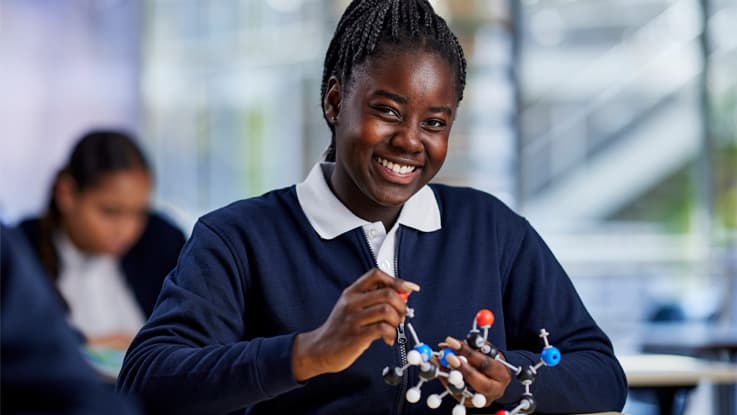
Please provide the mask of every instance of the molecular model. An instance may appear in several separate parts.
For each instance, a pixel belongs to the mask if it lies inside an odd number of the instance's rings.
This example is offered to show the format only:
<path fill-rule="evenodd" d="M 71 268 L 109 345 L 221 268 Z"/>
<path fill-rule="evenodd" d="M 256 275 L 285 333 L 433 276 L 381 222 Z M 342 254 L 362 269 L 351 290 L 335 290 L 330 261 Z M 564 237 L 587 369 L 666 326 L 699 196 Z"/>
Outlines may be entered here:
<path fill-rule="evenodd" d="M 421 388 L 424 383 L 443 377 L 448 381 L 443 393 L 429 395 L 426 401 L 428 408 L 437 409 L 447 395 L 458 397 L 459 401 L 453 408 L 452 415 L 466 415 L 465 403 L 469 399 L 474 407 L 479 408 L 484 407 L 487 403 L 485 396 L 475 392 L 465 385 L 465 381 L 460 371 L 452 369 L 448 361 L 448 356 L 456 354 L 450 349 L 446 348 L 434 352 L 431 347 L 421 342 L 411 323 L 407 320 L 404 324 L 410 333 L 415 345 L 406 355 L 406 365 L 395 367 L 385 367 L 382 372 L 385 382 L 391 385 L 398 385 L 409 366 L 417 366 L 419 370 L 419 382 L 408 390 L 405 397 L 409 403 L 417 403 L 421 397 Z M 494 315 L 490 310 L 482 309 L 476 315 L 472 327 L 465 340 L 469 346 L 505 365 L 515 374 L 525 389 L 517 406 L 510 411 L 499 410 L 496 415 L 532 414 L 536 407 L 531 388 L 538 370 L 543 366 L 555 366 L 560 362 L 561 356 L 559 350 L 548 342 L 548 332 L 541 328 L 539 337 L 543 339 L 545 345 L 541 353 L 540 360 L 537 364 L 525 367 L 515 366 L 505 361 L 496 347 L 487 340 L 489 328 L 493 325 Z M 414 318 L 414 310 L 408 307 L 407 312 L 408 319 Z"/>

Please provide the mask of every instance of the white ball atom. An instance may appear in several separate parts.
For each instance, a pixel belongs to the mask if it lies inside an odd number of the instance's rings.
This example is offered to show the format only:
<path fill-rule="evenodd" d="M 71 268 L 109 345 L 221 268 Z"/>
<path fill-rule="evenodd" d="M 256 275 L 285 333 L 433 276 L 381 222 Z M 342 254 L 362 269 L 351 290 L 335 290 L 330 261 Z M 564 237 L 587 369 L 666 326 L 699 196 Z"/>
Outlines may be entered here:
<path fill-rule="evenodd" d="M 463 405 L 459 404 L 458 404 L 453 408 L 452 413 L 452 415 L 466 415 L 466 409 Z"/>
<path fill-rule="evenodd" d="M 416 350 L 411 350 L 407 355 L 407 359 L 408 363 L 414 366 L 418 365 L 423 362 L 422 361 L 422 357 L 420 353 Z"/>
<path fill-rule="evenodd" d="M 461 372 L 456 370 L 452 370 L 449 374 L 448 381 L 454 386 L 460 389 L 464 387 L 464 382 L 463 377 Z"/>
<path fill-rule="evenodd" d="M 432 409 L 436 409 L 441 405 L 442 399 L 438 394 L 433 394 L 428 397 L 427 402 L 427 406 Z"/>
<path fill-rule="evenodd" d="M 411 403 L 415 403 L 419 401 L 421 396 L 421 392 L 419 388 L 414 387 L 412 388 L 411 388 L 407 391 L 406 396 L 407 401 Z"/>
<path fill-rule="evenodd" d="M 481 408 L 485 406 L 486 404 L 486 399 L 484 395 L 477 393 L 472 397 L 472 402 L 473 406 L 477 408 Z"/>

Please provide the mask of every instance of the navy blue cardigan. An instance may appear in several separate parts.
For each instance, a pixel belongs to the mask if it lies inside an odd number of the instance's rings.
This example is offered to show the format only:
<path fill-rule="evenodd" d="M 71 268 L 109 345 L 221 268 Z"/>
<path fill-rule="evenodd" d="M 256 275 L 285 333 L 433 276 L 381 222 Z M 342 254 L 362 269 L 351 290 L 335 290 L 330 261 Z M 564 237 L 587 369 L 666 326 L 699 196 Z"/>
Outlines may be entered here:
<path fill-rule="evenodd" d="M 195 414 L 249 413 L 254 414 L 389 414 L 450 413 L 454 402 L 446 398 L 440 410 L 430 410 L 422 403 L 407 405 L 398 387 L 386 386 L 380 373 L 384 366 L 399 364 L 398 344 L 392 348 L 377 340 L 351 367 L 340 373 L 321 375 L 300 385 L 292 377 L 290 359 L 294 334 L 314 329 L 324 322 L 343 289 L 376 264 L 360 227 L 330 240 L 321 239 L 304 216 L 294 186 L 232 204 L 200 218 L 174 269 L 166 280 L 154 312 L 129 349 L 117 385 L 122 391 L 138 394 L 153 412 Z M 562 351 L 562 363 L 555 368 L 542 368 L 533 389 L 539 413 L 564 413 L 621 410 L 626 396 L 626 380 L 608 339 L 591 318 L 561 266 L 533 228 L 494 197 L 472 189 L 432 185 L 441 210 L 442 230 L 426 233 L 401 226 L 397 238 L 398 276 L 420 284 L 423 290 L 409 298 L 416 315 L 412 322 L 423 342 L 434 346 L 449 335 L 462 339 L 471 327 L 477 309 L 490 308 L 497 318 L 489 337 L 514 364 L 535 363 L 542 346 L 538 331 L 544 327 L 551 333 L 550 341 Z M 522 387 L 516 379 L 496 405 L 515 402 L 521 395 Z M 440 391 L 439 381 L 423 385 L 423 396 Z"/>
<path fill-rule="evenodd" d="M 131 289 L 142 311 L 146 317 L 151 315 L 165 277 L 176 265 L 177 258 L 185 242 L 184 233 L 159 214 L 151 213 L 141 236 L 131 249 L 121 258 L 121 267 L 127 283 Z M 37 256 L 39 255 L 40 219 L 28 219 L 21 222 L 18 227 L 27 237 Z"/>
<path fill-rule="evenodd" d="M 112 392 L 108 385 L 103 385 L 98 376 L 82 357 L 77 339 L 66 322 L 60 305 L 49 288 L 46 275 L 37 262 L 21 232 L 0 225 L 0 324 L 2 331 L 0 338 L 0 356 L 2 360 L 0 374 L 2 397 L 0 401 L 0 412 L 4 414 L 40 414 L 45 413 L 85 415 L 106 414 L 131 414 L 139 412 Z"/>

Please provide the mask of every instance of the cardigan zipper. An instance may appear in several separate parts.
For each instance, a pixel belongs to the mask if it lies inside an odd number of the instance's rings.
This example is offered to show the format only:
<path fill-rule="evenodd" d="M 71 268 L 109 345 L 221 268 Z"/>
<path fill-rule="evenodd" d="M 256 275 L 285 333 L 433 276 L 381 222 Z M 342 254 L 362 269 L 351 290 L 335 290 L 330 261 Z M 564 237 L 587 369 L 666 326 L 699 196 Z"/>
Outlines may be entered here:
<path fill-rule="evenodd" d="M 406 345 L 408 340 L 405 331 L 404 321 L 397 328 L 397 340 L 400 358 L 400 366 L 403 367 L 407 365 L 407 354 Z M 397 413 L 399 414 L 403 413 L 404 399 L 408 385 L 408 379 L 407 370 L 405 370 L 401 380 L 400 391 L 397 402 Z M 398 256 L 399 228 L 395 237 L 394 273 L 395 277 L 398 276 Z M 378 268 L 378 260 L 365 229 L 362 230 L 370 252 L 373 258 L 375 266 Z"/>
<path fill-rule="evenodd" d="M 405 333 L 405 324 L 403 320 L 397 328 L 397 342 L 399 343 L 400 361 L 401 368 L 407 365 L 407 342 L 408 340 Z M 397 405 L 397 413 L 402 415 L 405 401 L 404 399 L 408 386 L 408 377 L 407 370 L 405 370 L 402 377 Z M 398 263 L 398 255 L 400 230 L 398 228 L 395 237 L 394 268 L 394 273 L 397 278 L 399 276 Z"/>

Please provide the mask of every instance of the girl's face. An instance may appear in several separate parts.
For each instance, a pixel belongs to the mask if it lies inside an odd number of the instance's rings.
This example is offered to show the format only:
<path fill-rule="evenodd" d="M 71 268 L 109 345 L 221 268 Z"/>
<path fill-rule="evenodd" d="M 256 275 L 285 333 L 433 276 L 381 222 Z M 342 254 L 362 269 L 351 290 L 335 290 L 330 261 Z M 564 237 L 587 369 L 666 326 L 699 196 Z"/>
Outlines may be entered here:
<path fill-rule="evenodd" d="M 353 78 L 348 89 L 335 78 L 329 80 L 325 101 L 326 116 L 334 124 L 336 144 L 336 163 L 331 182 L 338 197 L 357 215 L 368 220 L 383 220 L 388 217 L 393 221 L 404 203 L 435 176 L 445 160 L 450 130 L 455 117 L 458 101 L 455 85 L 456 75 L 449 62 L 433 53 L 420 51 L 412 53 L 387 54 L 382 58 L 372 60 L 354 69 Z"/>
<path fill-rule="evenodd" d="M 148 172 L 142 169 L 133 169 L 111 173 L 105 176 L 94 186 L 78 192 L 72 177 L 64 176 L 60 179 L 56 192 L 57 201 L 62 217 L 62 226 L 71 240 L 79 249 L 93 253 L 120 256 L 126 253 L 139 238 L 146 224 L 152 187 L 152 180 Z"/>

